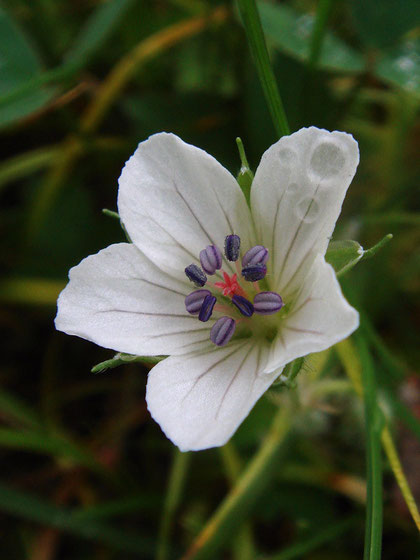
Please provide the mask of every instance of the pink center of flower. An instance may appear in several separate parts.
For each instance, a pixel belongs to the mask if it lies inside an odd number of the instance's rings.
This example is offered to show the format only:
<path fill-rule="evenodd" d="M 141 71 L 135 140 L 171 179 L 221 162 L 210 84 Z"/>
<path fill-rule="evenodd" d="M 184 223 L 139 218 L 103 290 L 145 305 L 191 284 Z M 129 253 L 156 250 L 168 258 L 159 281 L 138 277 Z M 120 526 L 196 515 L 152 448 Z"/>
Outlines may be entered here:
<path fill-rule="evenodd" d="M 244 291 L 237 280 L 237 275 L 236 273 L 230 276 L 225 272 L 223 271 L 224 282 L 217 282 L 213 285 L 222 291 L 223 295 L 231 297 L 235 295 L 240 295 L 244 297 L 246 295 Z"/>

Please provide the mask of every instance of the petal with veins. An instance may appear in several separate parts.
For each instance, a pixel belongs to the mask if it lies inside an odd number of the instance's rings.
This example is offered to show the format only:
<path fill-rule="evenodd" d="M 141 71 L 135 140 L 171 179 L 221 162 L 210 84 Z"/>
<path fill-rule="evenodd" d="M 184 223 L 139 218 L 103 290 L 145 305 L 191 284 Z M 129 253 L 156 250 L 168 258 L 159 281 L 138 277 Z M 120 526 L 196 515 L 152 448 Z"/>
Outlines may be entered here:
<path fill-rule="evenodd" d="M 328 348 L 351 334 L 359 326 L 359 317 L 357 311 L 347 303 L 342 293 L 333 268 L 325 262 L 323 256 L 317 255 L 299 291 L 295 296 L 291 311 L 282 322 L 277 336 L 273 344 L 265 371 L 268 373 L 299 357 Z"/>
<path fill-rule="evenodd" d="M 153 265 L 134 245 L 122 243 L 112 245 L 96 254 L 86 258 L 77 266 L 70 270 L 68 285 L 59 296 L 57 316 L 55 322 L 57 329 L 91 341 L 101 346 L 123 352 L 139 355 L 163 355 L 187 352 L 194 348 L 210 345 L 209 338 L 209 329 L 214 321 L 210 321 L 205 326 L 185 311 L 185 294 L 191 289 L 187 280 L 180 282 L 174 279 Z"/>
<path fill-rule="evenodd" d="M 282 138 L 264 153 L 252 184 L 251 198 L 252 212 L 255 220 L 258 241 L 269 249 L 271 255 L 269 280 L 271 289 L 280 293 L 285 299 L 302 281 L 317 254 L 325 254 L 329 240 L 340 212 L 347 189 L 355 173 L 359 160 L 358 146 L 352 136 L 342 132 L 329 132 L 311 127 Z"/>
<path fill-rule="evenodd" d="M 252 221 L 245 199 L 234 177 L 219 163 L 205 151 L 185 143 L 173 134 L 160 133 L 139 144 L 136 151 L 126 164 L 119 180 L 118 208 L 121 219 L 132 241 L 159 267 L 174 274 L 182 273 L 183 269 L 192 262 L 199 264 L 198 258 L 201 250 L 210 244 L 223 248 L 225 236 L 237 232 L 246 246 L 252 246 L 254 239 Z"/>
<path fill-rule="evenodd" d="M 147 386 L 146 400 L 152 417 L 158 422 L 168 438 L 172 440 L 182 451 L 199 450 L 225 444 L 233 434 L 257 401 L 279 374 L 279 370 L 267 375 L 261 375 L 267 359 L 268 348 L 255 344 L 241 341 L 222 348 L 176 357 L 170 357 L 159 363 L 150 371 Z"/>

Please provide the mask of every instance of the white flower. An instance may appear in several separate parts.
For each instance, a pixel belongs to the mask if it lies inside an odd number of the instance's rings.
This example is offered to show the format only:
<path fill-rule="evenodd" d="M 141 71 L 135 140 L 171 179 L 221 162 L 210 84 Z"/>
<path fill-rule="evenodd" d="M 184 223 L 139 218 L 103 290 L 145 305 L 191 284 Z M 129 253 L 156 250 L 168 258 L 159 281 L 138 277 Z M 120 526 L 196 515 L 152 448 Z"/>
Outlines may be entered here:
<path fill-rule="evenodd" d="M 121 220 L 132 241 L 113 245 L 85 259 L 70 271 L 70 281 L 58 299 L 57 329 L 84 338 L 104 347 L 136 355 L 170 355 L 152 369 L 148 378 L 146 399 L 151 414 L 166 434 L 182 451 L 203 449 L 225 444 L 257 401 L 279 375 L 285 365 L 296 358 L 325 349 L 346 337 L 358 327 L 358 313 L 345 301 L 331 265 L 325 263 L 324 256 L 347 189 L 354 175 L 359 159 L 357 142 L 348 134 L 308 128 L 281 139 L 264 153 L 252 185 L 250 210 L 234 177 L 206 152 L 187 144 L 173 134 L 156 134 L 140 145 L 123 169 L 119 182 L 118 207 Z M 241 277 L 238 286 L 229 291 L 238 262 L 234 263 L 236 238 L 240 238 L 243 266 L 250 262 L 268 270 L 259 287 Z M 186 308 L 185 297 L 195 289 L 183 271 L 193 264 L 189 277 L 194 278 L 201 263 L 208 272 L 206 309 L 197 318 L 200 294 L 189 297 Z M 275 294 L 261 297 L 285 302 L 281 312 L 265 315 L 263 303 L 252 303 L 258 289 Z M 210 274 L 220 283 L 224 270 L 227 297 L 223 297 Z M 231 259 L 220 261 L 227 235 Z M 236 302 L 236 306 L 229 300 L 233 294 L 241 296 Z M 245 257 L 245 252 L 259 245 Z"/>

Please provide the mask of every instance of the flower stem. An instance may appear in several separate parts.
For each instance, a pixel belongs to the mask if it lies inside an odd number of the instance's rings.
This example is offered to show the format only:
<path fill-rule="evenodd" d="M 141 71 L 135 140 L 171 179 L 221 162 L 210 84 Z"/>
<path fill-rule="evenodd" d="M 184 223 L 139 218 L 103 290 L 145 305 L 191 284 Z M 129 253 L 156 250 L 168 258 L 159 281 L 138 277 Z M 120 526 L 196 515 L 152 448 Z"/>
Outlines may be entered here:
<path fill-rule="evenodd" d="M 169 549 L 169 540 L 173 518 L 179 503 L 183 488 L 191 454 L 187 453 L 182 453 L 175 448 L 171 472 L 169 479 L 168 488 L 165 500 L 159 533 L 158 547 L 157 549 L 156 560 L 167 560 Z"/>
<path fill-rule="evenodd" d="M 267 48 L 258 11 L 255 0 L 238 0 L 238 5 L 250 48 L 271 115 L 275 129 L 279 136 L 288 135 L 290 131 L 283 105 L 270 62 Z"/>
<path fill-rule="evenodd" d="M 287 407 L 279 409 L 275 416 L 271 427 L 258 452 L 240 477 L 237 483 L 194 541 L 182 560 L 196 560 L 204 558 L 216 558 L 215 553 L 229 537 L 233 534 L 235 529 L 246 516 L 248 512 L 269 482 L 276 468 L 280 451 L 284 446 L 290 428 L 291 418 L 291 409 Z"/>
<path fill-rule="evenodd" d="M 315 20 L 310 42 L 310 51 L 308 61 L 308 69 L 311 71 L 315 70 L 320 57 L 322 45 L 327 30 L 326 26 L 330 13 L 332 5 L 332 0 L 319 0 L 317 7 Z"/>

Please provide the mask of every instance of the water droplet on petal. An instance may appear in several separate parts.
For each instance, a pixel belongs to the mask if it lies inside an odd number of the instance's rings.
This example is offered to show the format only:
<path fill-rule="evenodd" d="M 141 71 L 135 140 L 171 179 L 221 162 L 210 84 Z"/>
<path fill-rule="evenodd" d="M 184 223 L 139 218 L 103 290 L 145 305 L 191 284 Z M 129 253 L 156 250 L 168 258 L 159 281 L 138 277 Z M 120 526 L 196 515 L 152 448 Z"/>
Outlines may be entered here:
<path fill-rule="evenodd" d="M 323 179 L 327 179 L 339 174 L 345 165 L 345 155 L 340 147 L 331 142 L 323 142 L 316 147 L 312 155 L 310 162 L 311 171 Z"/>
<path fill-rule="evenodd" d="M 301 189 L 300 187 L 301 186 L 296 183 L 292 183 L 288 185 L 287 190 L 287 195 L 294 196 L 298 194 Z"/>
<path fill-rule="evenodd" d="M 311 223 L 318 217 L 320 210 L 320 206 L 316 200 L 311 197 L 306 197 L 299 202 L 295 208 L 295 212 L 298 218 L 305 223 Z"/>
<path fill-rule="evenodd" d="M 297 154 L 292 150 L 289 148 L 281 148 L 278 153 L 278 157 L 282 165 L 289 167 L 294 163 L 297 158 Z"/>

